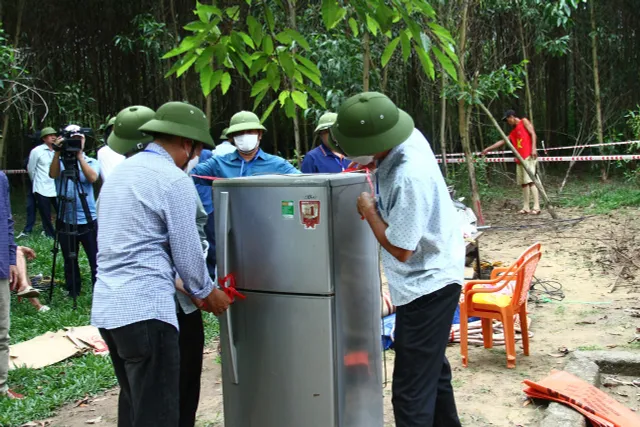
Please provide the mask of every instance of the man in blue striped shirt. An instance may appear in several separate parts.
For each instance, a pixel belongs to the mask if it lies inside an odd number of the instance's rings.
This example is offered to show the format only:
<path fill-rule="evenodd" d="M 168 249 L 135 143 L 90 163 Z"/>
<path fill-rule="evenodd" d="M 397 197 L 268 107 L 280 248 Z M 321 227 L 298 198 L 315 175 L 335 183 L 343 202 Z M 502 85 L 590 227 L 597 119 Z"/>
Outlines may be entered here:
<path fill-rule="evenodd" d="M 199 109 L 186 103 L 170 102 L 160 107 L 152 119 L 139 129 L 154 136 L 154 141 L 141 152 L 119 164 L 102 188 L 98 210 L 100 226 L 98 232 L 98 273 L 92 309 L 92 324 L 98 327 L 110 350 L 110 354 L 121 389 L 119 404 L 119 426 L 177 426 L 179 418 L 179 336 L 175 300 L 175 271 L 183 279 L 185 289 L 194 299 L 203 299 L 217 316 L 228 308 L 229 298 L 215 287 L 208 273 L 195 221 L 198 195 L 191 180 L 183 171 L 190 159 L 199 154 L 204 144 L 213 147 L 205 114 Z"/>

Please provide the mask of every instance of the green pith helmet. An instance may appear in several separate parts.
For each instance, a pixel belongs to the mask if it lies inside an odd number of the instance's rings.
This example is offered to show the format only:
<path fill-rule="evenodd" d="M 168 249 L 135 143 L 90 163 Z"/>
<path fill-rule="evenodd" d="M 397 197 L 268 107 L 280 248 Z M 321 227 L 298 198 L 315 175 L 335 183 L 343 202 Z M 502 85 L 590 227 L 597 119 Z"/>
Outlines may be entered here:
<path fill-rule="evenodd" d="M 232 116 L 230 121 L 230 125 L 226 133 L 227 136 L 232 136 L 236 133 L 249 130 L 259 130 L 266 131 L 266 128 L 261 124 L 260 120 L 257 115 L 252 112 L 248 111 L 240 111 Z"/>
<path fill-rule="evenodd" d="M 114 119 L 114 123 L 112 131 L 107 140 L 108 146 L 114 151 L 120 154 L 125 155 L 134 151 L 142 149 L 145 145 L 152 141 L 153 137 L 138 130 L 145 123 L 154 118 L 155 112 L 151 109 L 145 106 L 130 106 L 120 111 Z"/>
<path fill-rule="evenodd" d="M 330 145 L 337 144 L 337 152 L 342 152 L 349 156 L 373 155 L 390 149 L 402 143 L 410 136 L 414 129 L 414 121 L 407 113 L 397 107 L 386 95 L 376 92 L 364 92 L 346 100 L 339 109 L 336 124 L 330 129 L 336 141 L 330 141 Z"/>
<path fill-rule="evenodd" d="M 142 125 L 139 130 L 146 133 L 159 133 L 178 136 L 191 139 L 203 143 L 212 148 L 216 147 L 209 132 L 209 124 L 203 111 L 196 107 L 190 104 L 182 102 L 168 102 L 159 107 L 155 114 L 155 118 Z"/>
<path fill-rule="evenodd" d="M 314 133 L 320 132 L 320 131 L 329 129 L 330 128 L 335 124 L 337 117 L 337 113 L 327 112 L 322 115 L 318 121 L 318 124 L 314 131 Z"/>
<path fill-rule="evenodd" d="M 108 121 L 105 127 L 105 130 L 107 130 L 114 125 L 115 121 L 116 121 L 116 117 L 114 116 Z"/>
<path fill-rule="evenodd" d="M 229 128 L 225 128 L 222 132 L 219 138 L 221 140 L 225 140 L 225 142 L 228 138 L 227 133 Z"/>
<path fill-rule="evenodd" d="M 49 135 L 55 135 L 58 133 L 51 127 L 46 127 L 44 128 L 43 128 L 40 134 L 40 138 L 43 138 Z"/>

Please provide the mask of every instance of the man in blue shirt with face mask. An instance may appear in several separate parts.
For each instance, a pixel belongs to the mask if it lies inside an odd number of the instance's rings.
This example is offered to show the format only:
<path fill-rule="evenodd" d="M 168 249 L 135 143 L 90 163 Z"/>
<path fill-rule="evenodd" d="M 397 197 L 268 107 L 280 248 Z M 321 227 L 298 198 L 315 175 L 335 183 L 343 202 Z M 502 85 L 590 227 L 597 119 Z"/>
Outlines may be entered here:
<path fill-rule="evenodd" d="M 305 156 L 301 166 L 302 173 L 339 173 L 345 171 L 349 166 L 351 162 L 340 154 L 336 153 L 329 148 L 328 143 L 330 128 L 334 125 L 337 115 L 336 113 L 327 112 L 320 117 L 318 124 L 314 132 L 317 134 L 321 141 L 319 146 L 308 152 Z"/>
<path fill-rule="evenodd" d="M 237 113 L 231 118 L 229 127 L 227 131 L 227 136 L 236 145 L 237 151 L 221 156 L 214 156 L 207 161 L 199 164 L 191 171 L 192 175 L 225 178 L 269 174 L 297 174 L 301 173 L 286 160 L 280 157 L 268 154 L 262 151 L 259 146 L 263 133 L 266 129 L 260 122 L 259 118 L 253 113 L 248 111 L 242 111 Z M 211 183 L 211 180 L 204 180 L 196 178 L 196 184 Z"/>

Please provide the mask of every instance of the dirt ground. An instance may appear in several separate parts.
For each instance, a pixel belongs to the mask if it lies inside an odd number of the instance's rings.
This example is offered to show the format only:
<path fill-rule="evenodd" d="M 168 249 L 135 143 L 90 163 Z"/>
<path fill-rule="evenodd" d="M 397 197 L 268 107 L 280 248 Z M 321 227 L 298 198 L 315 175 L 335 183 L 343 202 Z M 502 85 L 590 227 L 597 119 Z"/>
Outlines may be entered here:
<path fill-rule="evenodd" d="M 562 283 L 565 299 L 561 302 L 550 302 L 528 305 L 535 335 L 531 341 L 531 354 L 526 358 L 518 348 L 516 369 L 508 370 L 503 346 L 488 350 L 481 347 L 470 347 L 469 368 L 462 368 L 458 345 L 451 345 L 447 352 L 453 368 L 454 384 L 459 411 L 464 426 L 535 426 L 541 418 L 543 407 L 532 404 L 523 406 L 522 379 L 541 379 L 552 369 L 562 369 L 568 358 L 558 356 L 560 350 L 623 348 L 634 339 L 640 321 L 624 309 L 640 308 L 640 271 L 628 269 L 621 273 L 621 267 L 611 261 L 615 241 L 611 236 L 640 236 L 640 209 L 625 209 L 606 215 L 590 217 L 577 224 L 565 223 L 562 229 L 550 227 L 489 230 L 480 242 L 481 257 L 485 260 L 512 262 L 530 244 L 540 240 L 544 253 L 535 276 L 541 280 L 553 280 Z M 117 390 L 112 390 L 83 407 L 68 406 L 61 409 L 50 425 L 76 427 L 85 426 L 87 421 L 102 416 L 99 426 L 116 426 Z M 220 367 L 210 352 L 205 357 L 205 366 L 197 425 L 201 427 L 223 427 Z M 548 224 L 550 219 L 546 213 L 539 216 L 518 216 L 512 208 L 486 212 L 488 223 L 497 226 Z M 384 390 L 385 421 L 388 426 L 394 426 L 391 402 L 391 383 Z M 581 211 L 565 209 L 558 212 L 563 219 L 585 216 Z M 387 352 L 386 357 L 389 376 L 393 368 L 393 352 Z M 638 396 L 624 402 L 634 409 L 640 409 Z M 613 283 L 617 284 L 615 292 L 609 293 Z"/>

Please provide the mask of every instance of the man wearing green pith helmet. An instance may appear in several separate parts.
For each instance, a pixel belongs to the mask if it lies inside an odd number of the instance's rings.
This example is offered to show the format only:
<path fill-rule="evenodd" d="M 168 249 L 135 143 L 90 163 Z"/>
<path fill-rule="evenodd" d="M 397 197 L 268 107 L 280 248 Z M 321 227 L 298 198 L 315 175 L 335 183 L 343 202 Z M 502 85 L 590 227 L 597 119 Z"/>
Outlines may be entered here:
<path fill-rule="evenodd" d="M 102 188 L 98 213 L 101 223 L 98 233 L 98 258 L 99 270 L 93 298 L 91 323 L 98 328 L 109 348 L 114 370 L 121 388 L 119 403 L 119 426 L 141 425 L 174 427 L 179 425 L 180 413 L 180 366 L 179 329 L 175 301 L 176 288 L 175 273 L 182 279 L 185 291 L 196 300 L 203 300 L 213 313 L 220 316 L 231 303 L 225 293 L 215 287 L 208 273 L 195 220 L 198 195 L 192 181 L 184 172 L 190 160 L 197 156 L 205 145 L 214 148 L 205 114 L 199 109 L 187 103 L 171 102 L 161 106 L 150 120 L 137 129 L 154 138 L 143 150 L 117 167 Z"/>
<path fill-rule="evenodd" d="M 178 278 L 176 283 L 179 290 L 176 294 L 177 306 L 176 310 L 180 332 L 179 340 L 180 354 L 180 385 L 179 389 L 180 403 L 180 416 L 179 427 L 192 427 L 195 423 L 196 414 L 199 401 L 204 344 L 204 330 L 201 312 L 193 301 L 189 297 L 184 289 L 182 280 Z M 143 106 L 129 106 L 117 114 L 115 121 L 113 131 L 109 136 L 107 142 L 113 151 L 128 158 L 144 150 L 149 143 L 153 141 L 153 137 L 140 131 L 139 128 L 154 118 L 155 112 L 150 108 Z M 207 220 L 207 214 L 199 198 L 195 200 L 198 204 L 196 219 L 200 239 L 202 243 L 203 257 L 207 256 L 209 249 L 205 228 Z"/>
<path fill-rule="evenodd" d="M 220 156 L 228 154 L 236 151 L 236 147 L 232 143 L 227 135 L 228 128 L 225 128 L 222 132 L 219 138 L 221 142 L 217 145 L 215 149 L 212 153 L 214 155 Z"/>
<path fill-rule="evenodd" d="M 103 182 L 105 182 L 115 167 L 123 161 L 125 157 L 112 149 L 108 144 L 108 140 L 113 130 L 116 119 L 116 117 L 112 117 L 105 126 L 104 137 L 104 141 L 106 145 L 101 148 L 97 151 L 97 158 L 100 165 L 100 176 Z"/>
<path fill-rule="evenodd" d="M 460 427 L 451 381 L 451 369 L 445 355 L 453 316 L 457 306 L 464 274 L 464 240 L 455 219 L 455 211 L 433 153 L 425 137 L 414 126 L 413 119 L 384 95 L 376 92 L 366 92 L 350 98 L 340 107 L 329 145 L 358 164 L 378 166 L 375 174 L 377 194 L 363 193 L 357 200 L 357 210 L 365 218 L 383 249 L 382 259 L 393 302 L 397 307 L 394 345 L 396 353 L 393 381 L 393 403 L 396 427 Z"/>
<path fill-rule="evenodd" d="M 331 150 L 327 144 L 329 137 L 330 129 L 334 124 L 337 117 L 337 113 L 327 112 L 322 115 L 318 121 L 318 125 L 314 131 L 318 136 L 320 140 L 320 144 L 315 148 L 308 152 L 305 156 L 301 166 L 302 173 L 339 173 L 345 171 L 349 166 L 349 161 L 342 155 Z"/>
<path fill-rule="evenodd" d="M 227 178 L 265 174 L 294 174 L 301 173 L 283 158 L 265 153 L 260 147 L 260 142 L 266 129 L 260 122 L 259 118 L 254 113 L 247 111 L 241 111 L 232 116 L 226 135 L 236 147 L 237 151 L 221 156 L 214 156 L 206 162 L 197 165 L 192 171 L 192 175 Z M 206 180 L 197 180 L 196 183 L 206 183 Z M 208 181 L 209 186 L 212 181 Z"/>

